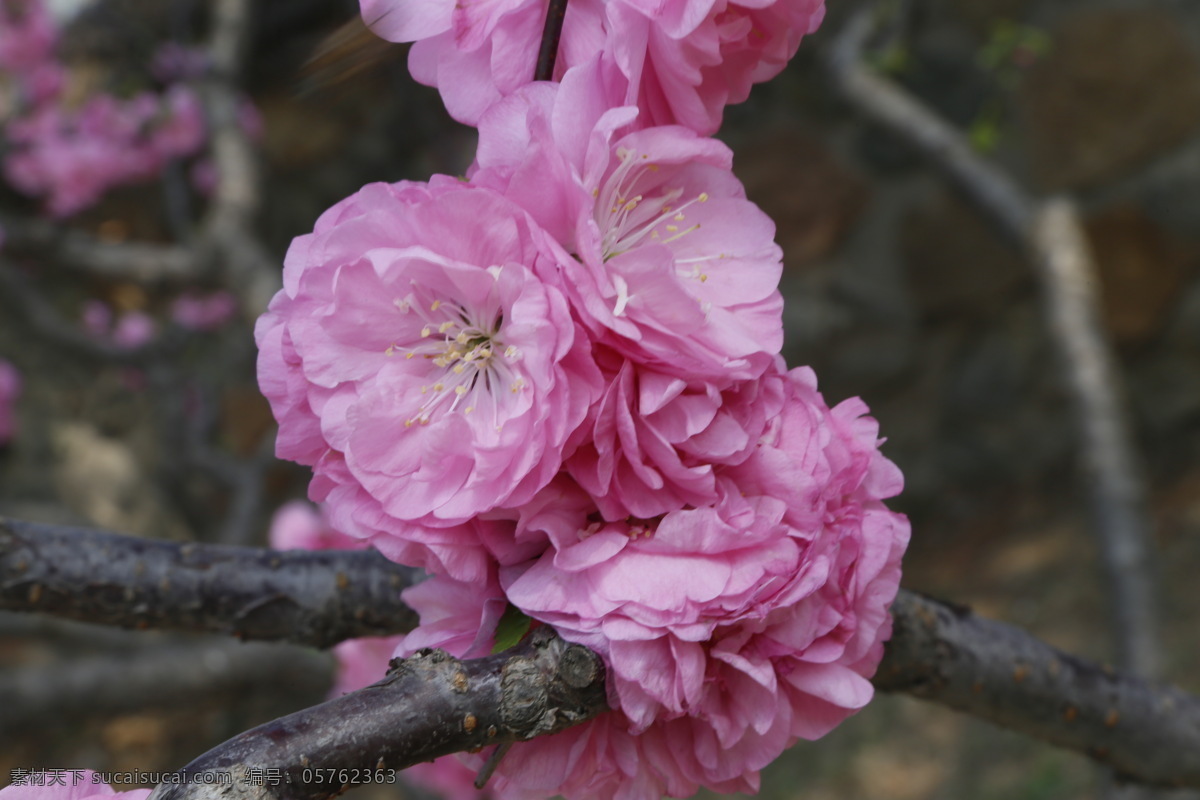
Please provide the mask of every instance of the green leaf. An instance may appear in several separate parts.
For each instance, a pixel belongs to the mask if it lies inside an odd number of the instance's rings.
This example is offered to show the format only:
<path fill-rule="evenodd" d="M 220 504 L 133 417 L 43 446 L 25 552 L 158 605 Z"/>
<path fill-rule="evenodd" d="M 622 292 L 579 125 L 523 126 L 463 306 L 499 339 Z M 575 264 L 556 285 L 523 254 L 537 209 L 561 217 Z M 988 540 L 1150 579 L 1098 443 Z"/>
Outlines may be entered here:
<path fill-rule="evenodd" d="M 512 605 L 508 604 L 499 621 L 495 636 L 495 643 L 492 649 L 493 654 L 506 650 L 520 642 L 529 630 L 533 620 L 525 615 Z"/>

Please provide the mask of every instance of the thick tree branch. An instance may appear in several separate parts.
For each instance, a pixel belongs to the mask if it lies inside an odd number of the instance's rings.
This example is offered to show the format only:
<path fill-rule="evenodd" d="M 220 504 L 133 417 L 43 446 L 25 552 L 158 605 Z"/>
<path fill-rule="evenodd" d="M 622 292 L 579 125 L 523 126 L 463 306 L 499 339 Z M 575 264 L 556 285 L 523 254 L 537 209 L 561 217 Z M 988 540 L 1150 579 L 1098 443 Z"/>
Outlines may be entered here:
<path fill-rule="evenodd" d="M 554 732 L 593 717 L 605 709 L 603 665 L 595 654 L 580 645 L 569 645 L 543 627 L 514 648 L 497 655 L 462 662 L 439 650 L 423 651 L 404 661 L 395 661 L 387 677 L 372 686 L 282 718 L 239 735 L 192 762 L 180 772 L 189 780 L 159 786 L 150 797 L 154 800 L 250 800 L 272 798 L 292 800 L 323 800 L 340 794 L 348 785 L 389 778 L 390 772 L 449 753 L 519 741 Z"/>
<path fill-rule="evenodd" d="M 415 620 L 398 600 L 398 589 L 414 580 L 415 571 L 386 561 L 373 552 L 284 552 L 214 545 L 165 543 L 100 532 L 0 520 L 0 608 L 50 613 L 77 619 L 129 626 L 222 631 L 249 638 L 276 639 L 326 646 L 344 638 L 409 631 Z M 1087 754 L 1131 780 L 1154 785 L 1200 787 L 1200 699 L 1181 690 L 1112 671 L 1096 663 L 1061 652 L 1017 628 L 974 616 L 967 610 L 901 591 L 892 610 L 896 629 L 874 683 L 883 691 L 905 692 L 991 721 L 1012 730 Z M 475 739 L 463 739 L 444 753 L 479 745 Z M 383 724 L 364 711 L 364 731 Z M 337 706 L 337 714 L 350 714 L 349 706 Z M 400 714 L 391 707 L 380 714 Z"/>
<path fill-rule="evenodd" d="M 1149 785 L 1200 787 L 1200 698 L 1172 687 L 1117 673 L 1097 663 L 1062 652 L 1013 626 L 976 616 L 968 610 L 902 591 L 892 607 L 895 631 L 873 683 L 883 691 L 903 692 L 948 706 L 1024 734 L 1083 753 L 1114 768 L 1120 778 Z"/>
<path fill-rule="evenodd" d="M 230 546 L 177 543 L 121 536 L 105 532 L 0 519 L 0 610 L 44 612 L 72 619 L 131 628 L 219 632 L 245 639 L 278 640 L 327 647 L 348 638 L 385 635 L 412 628 L 416 616 L 400 601 L 400 591 L 419 577 L 421 571 L 390 563 L 374 551 L 276 551 Z"/>
<path fill-rule="evenodd" d="M 1079 418 L 1081 449 L 1091 497 L 1091 527 L 1098 543 L 1112 595 L 1117 657 L 1123 668 L 1154 678 L 1160 667 L 1157 612 L 1151 565 L 1150 524 L 1144 509 L 1144 491 L 1135 466 L 1134 448 L 1122 404 L 1114 358 L 1098 321 L 1097 274 L 1071 202 L 1061 199 L 1039 201 L 1028 196 L 1009 176 L 980 156 L 962 134 L 889 79 L 875 73 L 863 62 L 862 51 L 873 27 L 870 8 L 853 16 L 836 39 L 829 57 L 830 70 L 842 96 L 862 114 L 910 142 L 1025 251 L 1036 268 L 1042 284 L 1052 336 L 1066 370 L 1066 381 Z"/>

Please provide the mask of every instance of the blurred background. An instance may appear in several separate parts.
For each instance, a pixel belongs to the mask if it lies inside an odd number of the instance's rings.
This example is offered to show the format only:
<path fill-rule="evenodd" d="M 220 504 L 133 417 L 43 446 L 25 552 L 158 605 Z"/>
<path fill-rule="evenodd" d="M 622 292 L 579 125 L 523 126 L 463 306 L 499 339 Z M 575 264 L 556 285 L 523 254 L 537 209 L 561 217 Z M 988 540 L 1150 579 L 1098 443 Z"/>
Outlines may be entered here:
<path fill-rule="evenodd" d="M 786 264 L 783 283 L 788 364 L 814 366 L 829 404 L 864 397 L 888 439 L 883 451 L 903 469 L 908 486 L 894 506 L 911 516 L 914 533 L 903 585 L 1015 624 L 1070 652 L 1111 661 L 1109 592 L 1088 525 L 1075 414 L 1050 336 L 1036 274 L 1027 259 L 895 134 L 864 122 L 835 90 L 824 57 L 855 4 L 840 1 L 783 74 L 728 111 L 723 132 L 749 196 L 775 218 Z M 216 179 L 207 137 L 188 133 L 190 101 L 171 92 L 208 80 L 187 54 L 204 53 L 210 7 L 200 0 L 98 0 L 51 5 L 63 25 L 55 51 L 65 68 L 53 93 L 72 109 L 99 91 L 124 101 L 150 93 L 138 136 L 158 135 L 150 157 L 91 197 L 58 197 L 37 188 L 36 169 L 0 174 L 0 300 L 0 355 L 21 377 L 12 435 L 0 450 L 0 515 L 101 527 L 142 536 L 262 545 L 272 512 L 305 492 L 307 471 L 271 458 L 275 423 L 256 386 L 248 295 L 219 263 L 136 273 L 137 250 L 115 248 L 116 266 L 104 270 L 71 247 L 140 245 L 201 250 Z M 1065 192 L 1077 199 L 1099 272 L 1103 322 L 1118 361 L 1153 526 L 1166 678 L 1200 693 L 1200 288 L 1200 5 L 1190 0 L 893 0 L 869 61 L 953 124 L 1035 197 Z M 357 3 L 340 0 L 263 0 L 249 4 L 238 126 L 261 160 L 257 214 L 243 221 L 273 264 L 326 207 L 367 183 L 463 173 L 473 156 L 473 132 L 447 118 L 435 93 L 408 78 L 404 47 L 332 35 L 357 14 Z M 764 797 L 817 799 L 1099 798 L 1102 785 L 1088 760 L 908 698 L 883 696 L 824 740 L 795 747 L 765 773 Z M 112 688 L 133 699 L 55 707 L 5 727 L 0 703 L 0 787 L 14 769 L 170 770 L 251 725 L 319 700 L 329 687 L 330 663 L 317 660 L 302 677 L 247 673 L 139 708 L 133 683 Z M 131 654 L 186 651 L 188 637 L 105 631 L 0 613 L 0 700 L 16 702 L 20 680 L 83 663 L 119 664 Z M 0 154 L 11 157 L 44 134 L 27 131 L 29 98 L 0 73 Z M 412 791 L 355 790 L 393 797 Z"/>

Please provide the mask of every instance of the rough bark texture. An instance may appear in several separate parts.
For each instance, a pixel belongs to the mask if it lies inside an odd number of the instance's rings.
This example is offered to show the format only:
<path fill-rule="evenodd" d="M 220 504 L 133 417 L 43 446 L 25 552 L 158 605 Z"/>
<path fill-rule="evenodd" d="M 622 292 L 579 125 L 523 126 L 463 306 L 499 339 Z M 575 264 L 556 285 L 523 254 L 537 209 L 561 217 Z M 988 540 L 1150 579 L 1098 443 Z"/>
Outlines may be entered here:
<path fill-rule="evenodd" d="M 336 796 L 352 784 L 394 780 L 395 771 L 449 753 L 528 739 L 582 722 L 605 710 L 603 666 L 597 656 L 581 646 L 568 644 L 544 627 L 510 650 L 484 658 L 460 661 L 439 650 L 423 651 L 406 660 L 395 661 L 387 677 L 376 684 L 247 731 L 197 759 L 182 770 L 177 783 L 159 785 L 151 800 L 321 800 Z"/>
<path fill-rule="evenodd" d="M 1066 654 L 1012 626 L 976 616 L 965 608 L 955 607 L 907 592 L 901 592 L 892 608 L 896 629 L 874 682 L 880 690 L 906 693 L 937 702 L 1036 738 L 1083 753 L 1114 768 L 1118 776 L 1129 781 L 1171 787 L 1200 785 L 1200 699 L 1179 689 L 1116 673 L 1097 663 Z"/>
<path fill-rule="evenodd" d="M 130 628 L 217 632 L 251 640 L 281 640 L 325 648 L 348 638 L 386 635 L 413 628 L 417 617 L 400 601 L 400 592 L 420 575 L 420 571 L 388 562 L 375 551 L 274 551 L 244 547 L 176 543 L 122 536 L 101 531 L 38 524 L 0 518 L 0 609 L 41 612 L 78 620 Z"/>

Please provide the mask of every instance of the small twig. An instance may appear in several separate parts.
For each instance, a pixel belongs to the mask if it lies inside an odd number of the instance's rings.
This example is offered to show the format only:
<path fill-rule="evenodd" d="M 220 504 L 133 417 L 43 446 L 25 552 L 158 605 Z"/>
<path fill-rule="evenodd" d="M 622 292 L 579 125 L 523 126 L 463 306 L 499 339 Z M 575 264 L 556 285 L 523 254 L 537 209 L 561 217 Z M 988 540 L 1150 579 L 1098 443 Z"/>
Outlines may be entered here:
<path fill-rule="evenodd" d="M 123 653 L 65 659 L 59 663 L 13 668 L 0 673 L 0 737 L 30 734 L 34 729 L 59 730 L 74 722 L 101 718 L 153 708 L 170 708 L 212 702 L 218 697 L 285 686 L 291 691 L 317 693 L 327 690 L 331 680 L 331 659 L 304 648 L 222 641 L 178 642 L 141 647 Z"/>
<path fill-rule="evenodd" d="M 568 0 L 549 0 L 546 19 L 542 35 L 533 80 L 538 81 L 546 81 L 553 80 L 554 72 Z"/>
<path fill-rule="evenodd" d="M 480 790 L 484 789 L 488 782 L 503 759 L 512 747 L 513 742 L 506 742 L 496 746 L 489 755 L 487 759 L 477 774 L 473 784 L 475 788 Z"/>
<path fill-rule="evenodd" d="M 835 82 L 844 97 L 861 113 L 907 139 L 1027 252 L 1041 279 L 1053 339 L 1066 367 L 1068 384 L 1080 422 L 1080 439 L 1091 498 L 1092 531 L 1097 539 L 1111 589 L 1116 648 L 1121 667 L 1154 678 L 1159 670 L 1158 624 L 1151 572 L 1150 525 L 1143 507 L 1144 490 L 1134 468 L 1135 458 L 1128 423 L 1123 413 L 1114 359 L 1098 322 L 1097 275 L 1071 204 L 1061 199 L 1039 202 L 1027 196 L 1011 178 L 977 154 L 963 135 L 891 81 L 870 70 L 862 61 L 862 49 L 873 27 L 869 9 L 854 15 L 834 42 L 829 61 Z"/>
<path fill-rule="evenodd" d="M 153 800 L 214 800 L 218 798 L 316 800 L 334 797 L 351 784 L 368 782 L 376 775 L 455 752 L 496 743 L 516 742 L 561 730 L 595 716 L 606 709 L 602 666 L 598 656 L 580 645 L 569 645 L 544 627 L 507 652 L 462 662 L 439 650 L 423 651 L 394 665 L 385 679 L 371 686 L 245 732 L 195 760 L 178 773 L 191 778 L 161 785 L 150 795 Z M 279 782 L 267 782 L 254 778 L 266 774 L 279 774 Z M 577 670 L 584 661 L 592 668 L 583 681 Z"/>
<path fill-rule="evenodd" d="M 213 156 L 219 178 L 200 236 L 200 244 L 217 263 L 225 282 L 239 298 L 243 313 L 252 320 L 261 314 L 281 285 L 280 269 L 250 228 L 261 203 L 261 176 L 255 150 L 239 120 L 240 93 L 238 85 L 245 53 L 248 47 L 251 4 L 246 0 L 217 0 L 213 7 L 212 31 L 209 46 L 212 74 L 200 87 L 208 119 Z"/>
<path fill-rule="evenodd" d="M 184 544 L 122 536 L 100 531 L 0 519 L 0 609 L 51 614 L 77 620 L 133 628 L 217 632 L 245 639 L 282 640 L 325 648 L 348 638 L 387 635 L 408 630 L 416 624 L 416 617 L 400 600 L 400 591 L 420 578 L 421 571 L 391 563 L 374 551 L 276 551 L 220 545 Z"/>

